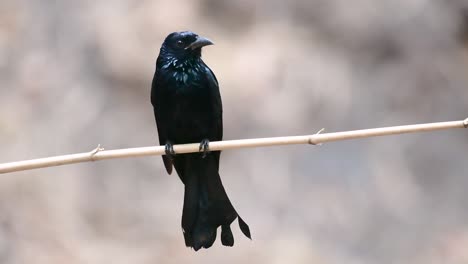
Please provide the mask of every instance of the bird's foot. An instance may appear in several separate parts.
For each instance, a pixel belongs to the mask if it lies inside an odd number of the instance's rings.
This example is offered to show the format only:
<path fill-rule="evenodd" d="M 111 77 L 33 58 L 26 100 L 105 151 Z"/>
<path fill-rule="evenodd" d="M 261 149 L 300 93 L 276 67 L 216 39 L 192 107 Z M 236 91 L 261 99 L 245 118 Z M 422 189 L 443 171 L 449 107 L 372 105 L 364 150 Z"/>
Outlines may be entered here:
<path fill-rule="evenodd" d="M 170 158 L 170 159 L 174 159 L 173 158 L 176 154 L 173 148 L 173 144 L 169 141 L 167 141 L 165 145 L 165 152 L 166 156 Z"/>
<path fill-rule="evenodd" d="M 207 139 L 203 139 L 200 144 L 199 149 L 200 153 L 202 150 L 203 152 L 202 158 L 205 158 L 210 151 L 209 148 L 209 140 Z"/>

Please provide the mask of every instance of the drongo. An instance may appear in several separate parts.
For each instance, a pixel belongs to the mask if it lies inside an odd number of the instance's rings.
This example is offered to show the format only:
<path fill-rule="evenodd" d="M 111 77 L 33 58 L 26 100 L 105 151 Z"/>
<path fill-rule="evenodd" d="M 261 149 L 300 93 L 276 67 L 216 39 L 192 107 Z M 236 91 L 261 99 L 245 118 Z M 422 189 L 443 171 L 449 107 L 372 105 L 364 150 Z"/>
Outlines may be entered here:
<path fill-rule="evenodd" d="M 191 247 L 196 251 L 202 248 L 209 248 L 215 241 L 218 227 L 221 227 L 221 243 L 226 246 L 233 246 L 234 238 L 229 225 L 237 218 L 241 230 L 246 237 L 251 238 L 249 227 L 236 212 L 227 195 L 218 172 L 219 168 L 220 151 L 209 151 L 209 141 L 221 141 L 223 136 L 222 103 L 217 79 L 212 71 L 201 59 L 201 51 L 202 47 L 213 44 L 210 40 L 188 31 L 170 33 L 163 42 L 156 64 L 156 69 L 152 83 L 151 100 L 157 125 L 160 145 L 165 145 L 166 153 L 162 157 L 166 170 L 170 175 L 174 167 L 185 188 L 182 217 L 182 227 L 186 246 Z M 200 153 L 176 154 L 173 149 L 173 144 L 195 143 L 200 141 Z"/>

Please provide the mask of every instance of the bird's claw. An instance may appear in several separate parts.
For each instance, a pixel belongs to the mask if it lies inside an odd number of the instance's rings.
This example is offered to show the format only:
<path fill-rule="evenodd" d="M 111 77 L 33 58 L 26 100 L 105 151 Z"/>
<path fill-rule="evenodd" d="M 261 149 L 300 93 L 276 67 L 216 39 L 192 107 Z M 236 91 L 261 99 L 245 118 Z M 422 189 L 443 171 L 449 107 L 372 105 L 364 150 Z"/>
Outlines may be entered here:
<path fill-rule="evenodd" d="M 209 140 L 207 139 L 203 139 L 200 144 L 199 149 L 200 152 L 204 151 L 203 152 L 202 158 L 205 158 L 210 151 L 209 148 Z"/>
<path fill-rule="evenodd" d="M 173 148 L 173 144 L 171 142 L 167 142 L 165 145 L 165 152 L 166 156 L 170 158 L 171 160 L 176 154 Z"/>

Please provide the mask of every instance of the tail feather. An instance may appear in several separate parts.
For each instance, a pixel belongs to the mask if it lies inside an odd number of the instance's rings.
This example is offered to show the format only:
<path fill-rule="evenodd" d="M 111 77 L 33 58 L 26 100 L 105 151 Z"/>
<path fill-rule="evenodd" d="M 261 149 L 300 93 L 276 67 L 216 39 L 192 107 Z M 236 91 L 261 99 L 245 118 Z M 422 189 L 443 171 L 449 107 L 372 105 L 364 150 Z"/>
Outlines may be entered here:
<path fill-rule="evenodd" d="M 218 171 L 217 163 L 213 155 L 209 155 L 203 159 L 198 155 L 188 154 L 185 159 L 184 165 L 184 169 L 178 168 L 179 164 L 175 163 L 176 169 L 185 185 L 185 193 L 182 220 L 182 226 L 184 233 L 185 243 L 187 247 L 192 247 L 196 251 L 202 248 L 207 248 L 211 247 L 216 239 L 217 228 L 221 226 L 221 241 L 224 246 L 234 246 L 234 239 L 230 225 L 238 216 L 239 226 L 244 235 L 251 239 L 250 230 L 248 226 L 238 215 L 231 203 L 222 184 Z M 183 171 L 183 175 L 179 174 Z"/>
<path fill-rule="evenodd" d="M 240 216 L 238 216 L 238 220 L 239 226 L 243 234 L 250 239 L 252 239 L 251 236 L 250 229 L 249 227 L 245 222 Z"/>
<path fill-rule="evenodd" d="M 226 246 L 232 247 L 234 244 L 234 238 L 231 230 L 229 225 L 223 225 L 221 226 L 222 230 L 221 235 L 221 240 L 223 245 Z"/>
<path fill-rule="evenodd" d="M 193 238 L 193 247 L 195 251 L 197 251 L 201 248 L 207 248 L 211 247 L 216 239 L 217 230 L 214 228 L 207 226 L 201 226 L 199 227 L 194 229 Z"/>
<path fill-rule="evenodd" d="M 185 243 L 187 247 L 193 247 L 193 241 L 192 237 L 193 233 L 193 228 L 196 222 L 198 216 L 199 206 L 199 181 L 197 177 L 185 177 L 184 180 L 185 187 L 184 194 L 184 200 L 182 218 L 182 225 Z M 178 174 L 179 173 L 183 172 L 178 170 Z"/>

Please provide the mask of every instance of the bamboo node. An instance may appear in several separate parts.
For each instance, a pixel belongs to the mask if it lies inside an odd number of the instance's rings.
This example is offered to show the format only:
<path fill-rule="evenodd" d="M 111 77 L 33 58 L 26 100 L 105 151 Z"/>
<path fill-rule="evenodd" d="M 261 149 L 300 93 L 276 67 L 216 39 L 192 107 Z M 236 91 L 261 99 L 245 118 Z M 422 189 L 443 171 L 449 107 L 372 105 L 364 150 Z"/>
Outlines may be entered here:
<path fill-rule="evenodd" d="M 319 146 L 323 144 L 319 143 L 316 143 L 313 136 L 318 135 L 326 129 L 324 128 L 321 129 L 315 134 L 311 136 L 309 136 L 308 143 L 308 144 L 315 145 L 319 145 Z"/>
<path fill-rule="evenodd" d="M 101 148 L 101 146 L 99 143 L 98 146 L 94 149 L 91 151 L 90 150 L 90 155 L 91 161 L 96 161 L 96 159 L 94 158 L 97 153 L 104 150 L 104 148 Z"/>

